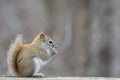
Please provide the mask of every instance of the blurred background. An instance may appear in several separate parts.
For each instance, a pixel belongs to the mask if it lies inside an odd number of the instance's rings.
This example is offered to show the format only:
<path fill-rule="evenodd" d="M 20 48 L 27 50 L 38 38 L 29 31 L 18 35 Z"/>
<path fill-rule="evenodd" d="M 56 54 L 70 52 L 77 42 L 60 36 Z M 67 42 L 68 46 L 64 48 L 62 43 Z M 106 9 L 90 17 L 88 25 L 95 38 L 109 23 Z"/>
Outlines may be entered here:
<path fill-rule="evenodd" d="M 120 77 L 120 0 L 0 0 L 0 75 L 5 74 L 8 68 L 6 60 L 7 51 L 11 42 L 11 40 L 15 40 L 14 39 L 17 34 L 23 34 L 26 43 L 30 43 L 35 36 L 40 32 L 44 32 L 53 38 L 57 43 L 59 47 L 58 48 L 59 54 L 53 57 L 51 61 L 41 70 L 42 73 L 49 76 L 95 76 L 116 77 Z"/>

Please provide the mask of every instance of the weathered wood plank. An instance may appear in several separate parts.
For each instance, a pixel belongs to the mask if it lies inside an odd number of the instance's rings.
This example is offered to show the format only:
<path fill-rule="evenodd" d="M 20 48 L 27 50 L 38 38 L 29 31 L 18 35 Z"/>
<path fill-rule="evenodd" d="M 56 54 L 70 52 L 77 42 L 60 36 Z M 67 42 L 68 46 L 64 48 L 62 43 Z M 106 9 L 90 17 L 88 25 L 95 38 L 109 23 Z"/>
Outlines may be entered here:
<path fill-rule="evenodd" d="M 120 78 L 116 78 L 104 77 L 58 77 L 44 78 L 34 78 L 30 77 L 32 78 L 22 77 L 0 77 L 0 80 L 120 80 Z"/>

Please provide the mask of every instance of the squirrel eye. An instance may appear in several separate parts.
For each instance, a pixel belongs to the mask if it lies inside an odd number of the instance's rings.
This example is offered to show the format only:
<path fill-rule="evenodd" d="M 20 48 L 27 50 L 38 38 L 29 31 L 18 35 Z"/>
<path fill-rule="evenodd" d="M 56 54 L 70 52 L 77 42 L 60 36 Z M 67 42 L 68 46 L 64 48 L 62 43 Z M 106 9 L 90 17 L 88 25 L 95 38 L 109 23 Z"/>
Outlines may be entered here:
<path fill-rule="evenodd" d="M 51 44 L 54 42 L 50 41 L 48 42 Z"/>

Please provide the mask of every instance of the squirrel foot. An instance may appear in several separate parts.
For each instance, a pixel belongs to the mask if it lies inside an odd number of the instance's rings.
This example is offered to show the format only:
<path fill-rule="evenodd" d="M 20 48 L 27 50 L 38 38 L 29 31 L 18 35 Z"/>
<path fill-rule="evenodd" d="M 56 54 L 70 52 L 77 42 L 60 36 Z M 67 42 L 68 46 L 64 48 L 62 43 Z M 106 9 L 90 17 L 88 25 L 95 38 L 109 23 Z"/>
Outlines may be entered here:
<path fill-rule="evenodd" d="M 41 73 L 37 73 L 37 74 L 33 76 L 38 77 L 42 78 L 46 76 L 45 75 Z"/>

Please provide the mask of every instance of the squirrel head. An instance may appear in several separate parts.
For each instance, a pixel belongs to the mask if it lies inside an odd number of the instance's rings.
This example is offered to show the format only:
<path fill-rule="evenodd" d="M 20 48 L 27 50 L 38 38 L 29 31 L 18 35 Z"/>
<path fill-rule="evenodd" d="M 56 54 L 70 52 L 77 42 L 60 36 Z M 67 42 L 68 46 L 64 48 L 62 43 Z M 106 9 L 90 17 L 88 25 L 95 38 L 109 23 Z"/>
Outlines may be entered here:
<path fill-rule="evenodd" d="M 33 41 L 34 42 L 41 48 L 45 49 L 50 56 L 51 54 L 51 56 L 56 54 L 57 52 L 56 47 L 57 49 L 57 45 L 55 41 L 50 37 L 43 32 L 42 32 L 38 35 L 37 36 Z"/>

